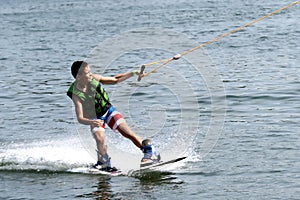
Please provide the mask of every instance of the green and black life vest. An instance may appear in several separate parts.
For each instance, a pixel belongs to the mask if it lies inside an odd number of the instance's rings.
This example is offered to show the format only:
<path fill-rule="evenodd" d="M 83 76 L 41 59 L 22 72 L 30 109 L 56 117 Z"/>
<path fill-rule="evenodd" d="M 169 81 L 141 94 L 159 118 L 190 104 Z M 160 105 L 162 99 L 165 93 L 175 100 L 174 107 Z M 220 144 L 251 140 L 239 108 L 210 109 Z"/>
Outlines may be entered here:
<path fill-rule="evenodd" d="M 87 90 L 87 92 L 83 92 L 79 90 L 75 87 L 75 82 L 72 83 L 67 93 L 67 94 L 72 100 L 72 96 L 75 95 L 80 99 L 83 106 L 83 111 L 84 117 L 91 118 L 98 117 L 96 118 L 103 116 L 111 106 L 111 104 L 109 100 L 109 98 L 106 92 L 99 82 L 95 79 L 92 79 Z"/>

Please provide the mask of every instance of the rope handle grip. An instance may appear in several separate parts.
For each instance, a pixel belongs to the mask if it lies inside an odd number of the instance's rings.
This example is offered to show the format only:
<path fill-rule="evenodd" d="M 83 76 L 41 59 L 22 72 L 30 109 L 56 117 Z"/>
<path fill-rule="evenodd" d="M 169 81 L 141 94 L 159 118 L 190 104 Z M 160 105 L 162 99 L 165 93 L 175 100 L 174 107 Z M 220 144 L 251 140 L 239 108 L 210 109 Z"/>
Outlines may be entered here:
<path fill-rule="evenodd" d="M 141 81 L 143 73 L 145 69 L 145 65 L 142 65 L 140 71 L 137 81 Z"/>

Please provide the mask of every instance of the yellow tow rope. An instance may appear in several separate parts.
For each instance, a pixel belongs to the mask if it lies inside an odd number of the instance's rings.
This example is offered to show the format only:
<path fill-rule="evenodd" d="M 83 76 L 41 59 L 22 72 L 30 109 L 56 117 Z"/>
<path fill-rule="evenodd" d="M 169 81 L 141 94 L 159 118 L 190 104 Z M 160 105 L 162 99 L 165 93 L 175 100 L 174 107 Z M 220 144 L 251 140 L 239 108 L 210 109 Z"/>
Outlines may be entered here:
<path fill-rule="evenodd" d="M 285 6 L 268 14 L 264 16 L 254 20 L 239 27 L 228 32 L 217 37 L 191 49 L 182 53 L 183 54 L 178 54 L 174 56 L 171 58 L 165 60 L 161 60 L 144 64 L 142 66 L 140 71 L 141 71 L 142 74 L 146 66 L 154 65 L 156 64 L 163 63 L 161 64 L 150 71 L 144 74 L 142 75 L 144 76 L 139 76 L 138 81 L 140 81 L 142 77 L 145 77 L 156 71 L 161 68 L 165 66 L 169 63 L 174 60 L 176 60 L 192 52 L 208 45 L 209 44 L 213 43 L 225 37 L 241 30 L 247 27 L 265 19 L 271 16 L 289 8 L 299 3 L 300 1 L 300 0 L 298 0 Z"/>

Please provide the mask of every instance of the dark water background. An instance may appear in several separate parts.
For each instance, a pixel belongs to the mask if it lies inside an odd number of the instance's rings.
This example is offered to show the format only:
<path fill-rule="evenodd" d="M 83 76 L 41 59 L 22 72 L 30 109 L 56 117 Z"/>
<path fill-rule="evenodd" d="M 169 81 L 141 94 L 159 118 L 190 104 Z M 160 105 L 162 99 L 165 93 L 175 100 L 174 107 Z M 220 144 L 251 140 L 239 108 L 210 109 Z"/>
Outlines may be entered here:
<path fill-rule="evenodd" d="M 298 5 L 206 47 L 205 51 L 217 69 L 224 86 L 226 102 L 226 114 L 223 131 L 216 146 L 203 160 L 198 155 L 203 137 L 197 136 L 189 151 L 191 158 L 169 173 L 155 173 L 136 177 L 130 176 L 112 177 L 67 173 L 68 168 L 93 162 L 81 145 L 75 126 L 71 102 L 64 94 L 72 80 L 68 69 L 74 60 L 86 58 L 95 46 L 105 40 L 132 29 L 157 27 L 183 33 L 199 44 L 286 5 L 290 1 L 243 1 L 239 0 L 213 1 L 149 1 L 90 1 L 86 0 L 64 1 L 25 1 L 21 0 L 7 1 L 1 0 L 0 65 L 0 163 L 0 199 L 7 199 L 251 199 L 299 199 L 300 189 L 300 138 L 299 133 L 300 109 L 299 52 L 300 18 Z M 149 99 L 138 100 L 153 103 L 160 102 L 163 107 L 168 105 L 173 108 L 174 104 L 156 93 L 155 82 L 141 87 Z M 204 128 L 209 120 L 209 96 L 201 89 L 195 93 L 199 96 L 199 102 L 201 109 L 201 122 Z M 176 125 L 179 113 L 175 108 L 168 116 L 172 119 L 167 124 Z M 139 59 L 132 56 L 126 65 L 133 66 L 142 64 Z M 127 68 L 114 67 L 110 73 L 114 74 L 124 72 Z M 134 81 L 128 81 L 127 88 L 138 87 Z M 203 80 L 196 75 L 190 77 L 190 81 Z M 163 58 L 152 53 L 151 59 L 158 60 Z M 186 110 L 192 115 L 196 110 Z M 157 78 L 162 86 L 164 80 Z M 168 139 L 161 136 L 160 140 Z"/>

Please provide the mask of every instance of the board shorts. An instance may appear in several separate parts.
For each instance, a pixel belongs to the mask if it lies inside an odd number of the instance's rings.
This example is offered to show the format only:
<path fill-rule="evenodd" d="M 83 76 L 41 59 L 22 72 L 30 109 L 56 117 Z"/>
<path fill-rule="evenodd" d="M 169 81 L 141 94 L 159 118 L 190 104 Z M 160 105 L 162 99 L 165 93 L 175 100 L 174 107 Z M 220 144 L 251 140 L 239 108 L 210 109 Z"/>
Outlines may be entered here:
<path fill-rule="evenodd" d="M 106 113 L 102 116 L 103 117 L 96 118 L 104 121 L 104 123 L 102 127 L 96 127 L 92 129 L 92 133 L 94 133 L 99 130 L 104 130 L 105 126 L 105 124 L 107 124 L 109 128 L 116 132 L 117 132 L 117 128 L 121 123 L 125 122 L 125 120 L 121 114 L 117 111 L 116 110 L 114 107 L 110 107 Z"/>

